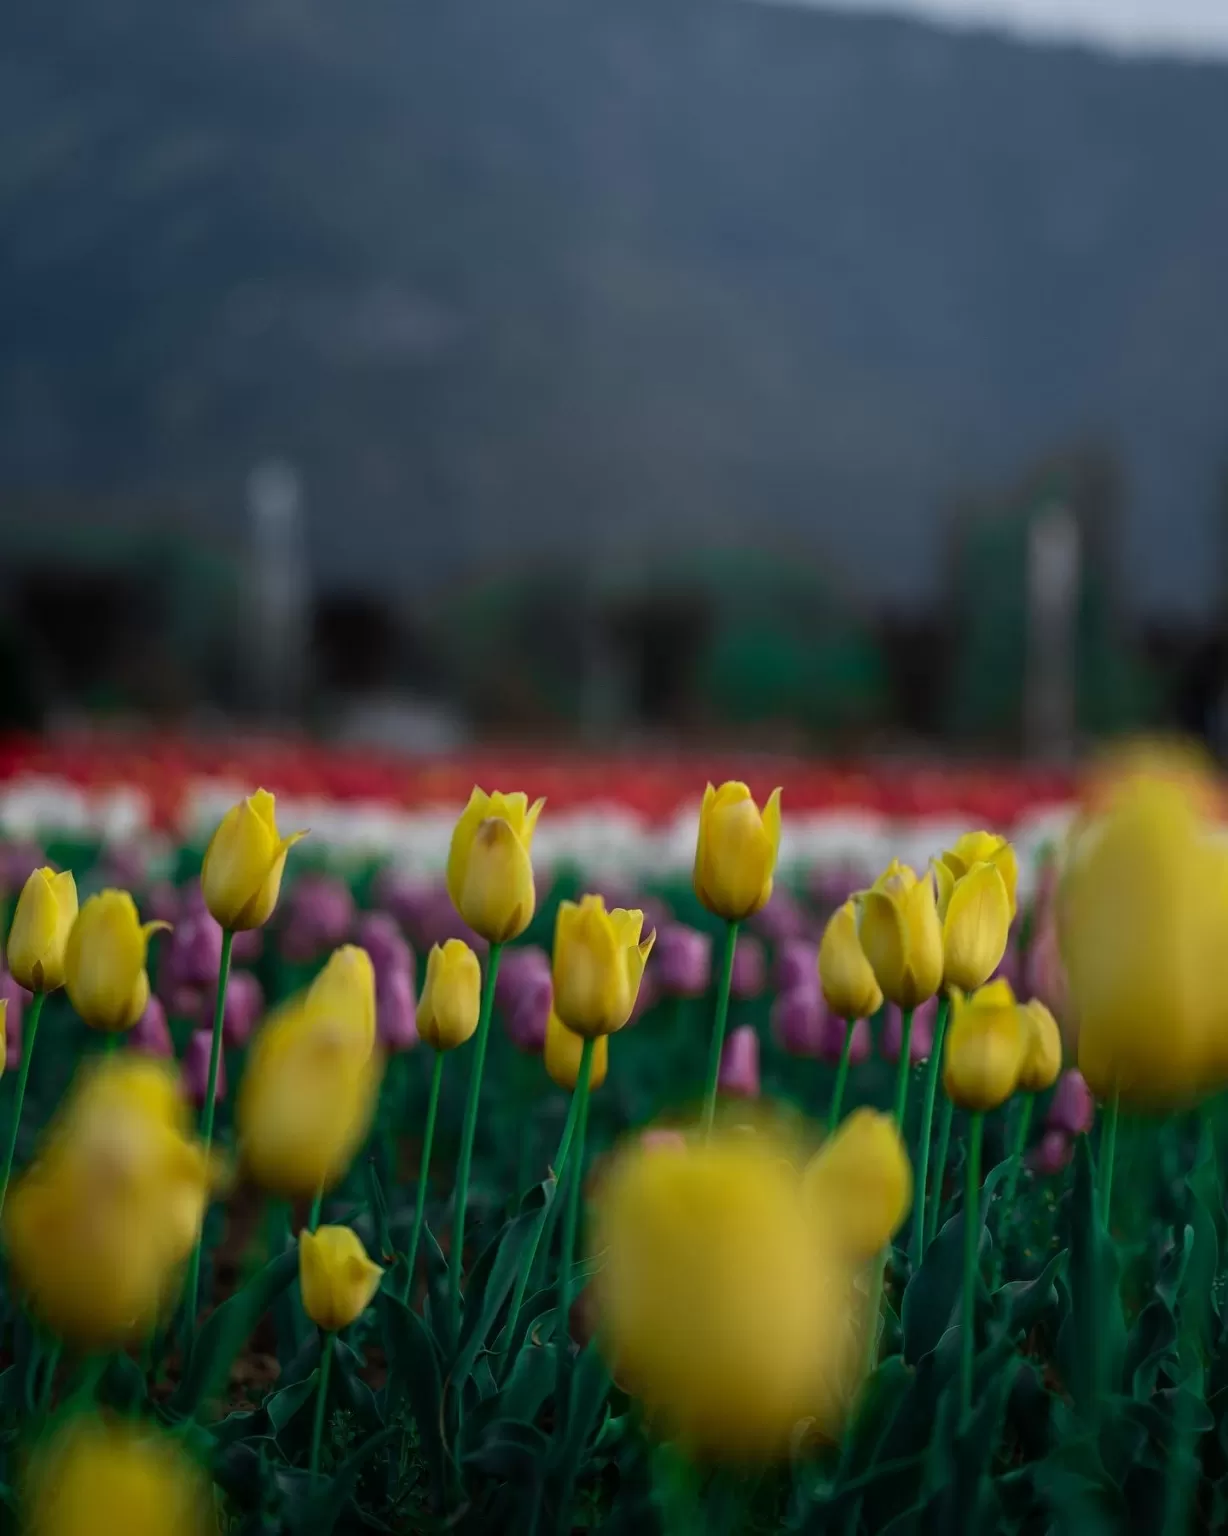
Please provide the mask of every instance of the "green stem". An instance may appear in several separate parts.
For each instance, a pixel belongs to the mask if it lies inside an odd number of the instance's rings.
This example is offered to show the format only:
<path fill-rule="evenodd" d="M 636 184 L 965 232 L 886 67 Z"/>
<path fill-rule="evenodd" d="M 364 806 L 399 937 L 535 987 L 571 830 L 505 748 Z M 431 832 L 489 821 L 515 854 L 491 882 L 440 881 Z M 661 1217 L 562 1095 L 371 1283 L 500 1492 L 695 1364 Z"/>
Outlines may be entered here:
<path fill-rule="evenodd" d="M 558 1306 L 555 1336 L 557 1367 L 554 1419 L 561 1439 L 565 1430 L 566 1416 L 564 1395 L 568 1378 L 571 1294 L 571 1273 L 574 1261 L 584 1169 L 584 1156 L 592 1057 L 595 1042 L 586 1036 L 583 1045 L 574 1097 L 578 1104 L 574 1140 L 574 1151 L 567 1176 L 567 1195 L 558 1281 Z"/>
<path fill-rule="evenodd" d="M 1102 1128 L 1100 1146 L 1100 1163 L 1098 1171 L 1099 1185 L 1099 1207 L 1102 1224 L 1107 1234 L 1110 1224 L 1111 1200 L 1118 1122 L 1119 1102 L 1118 1093 L 1115 1089 L 1105 1108 L 1102 1118 Z"/>
<path fill-rule="evenodd" d="M 887 1252 L 885 1247 L 872 1259 L 873 1267 L 867 1309 L 867 1331 L 865 1366 L 865 1376 L 872 1374 L 878 1363 L 879 1337 L 879 1325 Z"/>
<path fill-rule="evenodd" d="M 1009 1171 L 1004 1189 L 1003 1205 L 1007 1213 L 1011 1210 L 1026 1149 L 1035 1099 L 1033 1094 L 1027 1093 L 1023 1095 L 1019 1111 Z"/>
<path fill-rule="evenodd" d="M 913 1022 L 913 1009 L 907 1009 L 902 1011 L 900 1054 L 897 1069 L 894 1109 L 894 1117 L 898 1128 L 903 1132 L 907 1105 L 907 1096 L 911 1065 L 910 1053 Z"/>
<path fill-rule="evenodd" d="M 702 1112 L 702 1125 L 705 1133 L 710 1132 L 714 1120 L 720 1065 L 726 1032 L 735 952 L 738 934 L 738 922 L 731 921 L 727 925 L 721 975 L 718 987 L 706 1086 Z"/>
<path fill-rule="evenodd" d="M 322 1338 L 316 1408 L 314 1418 L 310 1458 L 310 1486 L 313 1490 L 318 1479 L 320 1454 L 326 1410 L 335 1334 L 326 1331 Z"/>
<path fill-rule="evenodd" d="M 309 1209 L 307 1225 L 307 1230 L 312 1233 L 316 1232 L 319 1226 L 322 1208 L 323 1192 L 322 1184 L 316 1191 Z"/>
<path fill-rule="evenodd" d="M 453 1340 L 459 1337 L 461 1314 L 461 1285 L 468 1190 L 482 1079 L 492 1014 L 494 990 L 501 949 L 501 944 L 491 942 L 480 1009 L 470 1081 L 456 1171 L 452 1243 L 449 1256 L 450 1308 Z"/>
<path fill-rule="evenodd" d="M 514 1334 L 542 1237 L 548 1225 L 553 1225 L 550 1219 L 557 1205 L 560 1182 L 564 1176 L 578 1115 L 578 1095 L 573 1093 L 554 1164 L 555 1184 L 541 1213 L 532 1237 L 522 1258 L 505 1327 L 504 1336 L 509 1357 Z"/>
<path fill-rule="evenodd" d="M 223 1021 L 233 942 L 233 931 L 227 930 L 223 933 L 213 1025 L 209 1072 L 201 1128 L 201 1138 L 206 1157 L 211 1149 L 216 1105 L 215 1101 L 219 1061 L 221 1052 Z M 192 1252 L 186 1287 L 185 1340 L 190 1338 L 194 1330 L 199 1298 L 199 1282 L 204 1225 L 202 1216 L 202 1225 Z"/>
<path fill-rule="evenodd" d="M 57 1339 L 50 1346 L 44 1368 L 45 1372 L 40 1395 L 39 1406 L 41 1411 L 46 1412 L 51 1403 L 54 1381 L 61 1354 L 61 1345 Z"/>
<path fill-rule="evenodd" d="M 430 1165 L 445 1055 L 442 1051 L 435 1053 L 419 1167 L 415 1211 L 406 1263 L 406 1272 L 402 1300 L 408 1304 L 424 1218 Z"/>
<path fill-rule="evenodd" d="M 964 1208 L 964 1241 L 961 1328 L 961 1410 L 964 1419 L 971 1411 L 975 1350 L 975 1308 L 980 1229 L 981 1156 L 984 1116 L 981 1111 L 970 1116 L 967 1154 Z"/>
<path fill-rule="evenodd" d="M 839 1122 L 846 1087 L 856 1020 L 847 1020 L 845 1036 L 841 1051 L 828 1115 L 827 1130 L 829 1135 L 834 1131 Z"/>
<path fill-rule="evenodd" d="M 932 1242 L 937 1233 L 941 1212 L 941 1208 L 953 1121 L 954 1107 L 953 1102 L 944 1096 L 943 1109 L 939 1132 L 937 1157 L 935 1162 L 928 1222 L 928 1233 L 927 1242 Z"/>
<path fill-rule="evenodd" d="M 949 1010 L 948 998 L 944 995 L 939 999 L 932 1044 L 925 1083 L 918 1151 L 917 1189 L 911 1240 L 911 1259 L 914 1272 L 920 1266 L 925 1250 L 925 1193 L 927 1184 L 934 1109 L 942 1061 L 942 1054 Z"/>
<path fill-rule="evenodd" d="M 25 1031 L 10 1134 L 2 1175 L 0 1179 L 0 1214 L 3 1210 L 12 1169 L 38 1025 L 45 997 L 45 993 L 37 992 L 34 996 L 30 1009 L 24 1021 Z"/>

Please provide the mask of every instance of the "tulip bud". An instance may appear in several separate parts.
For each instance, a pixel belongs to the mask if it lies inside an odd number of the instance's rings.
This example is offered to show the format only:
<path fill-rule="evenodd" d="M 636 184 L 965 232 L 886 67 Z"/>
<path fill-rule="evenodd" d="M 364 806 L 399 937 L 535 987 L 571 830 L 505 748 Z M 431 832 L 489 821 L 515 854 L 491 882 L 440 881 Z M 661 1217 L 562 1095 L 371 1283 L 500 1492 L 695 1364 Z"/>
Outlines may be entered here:
<path fill-rule="evenodd" d="M 846 901 L 830 918 L 825 928 L 818 955 L 818 971 L 825 999 L 834 1013 L 844 1019 L 853 1020 L 871 1017 L 882 1004 L 883 995 L 859 940 L 856 908 L 852 901 Z"/>
<path fill-rule="evenodd" d="M 1069 1163 L 1073 1154 L 1073 1141 L 1063 1130 L 1050 1129 L 1045 1132 L 1037 1146 L 1032 1149 L 1027 1158 L 1028 1165 L 1040 1175 L 1053 1176 L 1062 1171 Z"/>
<path fill-rule="evenodd" d="M 1054 1017 L 1040 1001 L 1033 999 L 1021 1007 L 1025 1029 L 1025 1052 L 1019 1079 L 1019 1087 L 1022 1091 L 1034 1093 L 1043 1092 L 1053 1086 L 1061 1070 L 1062 1060 L 1062 1048 L 1060 1034 Z"/>
<path fill-rule="evenodd" d="M 282 839 L 276 825 L 274 796 L 262 789 L 227 811 L 206 849 L 201 875 L 201 887 L 207 908 L 224 929 L 235 931 L 263 927 L 276 907 L 288 849 L 307 834 L 299 831 Z"/>
<path fill-rule="evenodd" d="M 1010 918 L 1014 919 L 1017 909 L 1017 861 L 1013 847 L 1006 838 L 982 830 L 963 834 L 951 849 L 943 854 L 940 861 L 957 881 L 962 879 L 978 864 L 989 863 L 997 869 L 1002 878 L 1007 894 Z"/>
<path fill-rule="evenodd" d="M 618 908 L 608 913 L 600 896 L 586 895 L 579 904 L 563 900 L 557 912 L 552 972 L 554 1008 L 567 1027 L 585 1037 L 612 1034 L 623 1027 L 631 1014 L 655 934 L 641 941 L 642 913 Z"/>
<path fill-rule="evenodd" d="M 376 1042 L 376 1005 L 374 969 L 367 953 L 355 945 L 344 945 L 333 952 L 323 970 L 315 977 L 306 995 L 306 1006 L 314 1015 L 331 1019 L 351 1031 L 355 1048 L 369 1056 Z"/>
<path fill-rule="evenodd" d="M 378 987 L 377 1006 L 377 1027 L 379 1039 L 389 1051 L 400 1052 L 413 1049 L 419 1042 L 416 1020 L 416 1007 L 411 976 L 408 969 L 398 969 L 385 974 Z"/>
<path fill-rule="evenodd" d="M 8 968 L 20 984 L 31 992 L 52 992 L 65 984 L 65 959 L 69 935 L 78 915 L 77 893 L 72 872 L 56 873 L 46 867 L 33 870 L 24 884 L 14 913 L 7 944 Z"/>
<path fill-rule="evenodd" d="M 724 1043 L 719 1069 L 718 1086 L 721 1093 L 734 1098 L 758 1099 L 760 1090 L 759 1071 L 759 1038 L 754 1026 L 744 1025 L 733 1030 Z"/>
<path fill-rule="evenodd" d="M 954 1105 L 975 1112 L 984 1112 L 1003 1104 L 1016 1090 L 1026 1051 L 1026 1034 L 1021 1012 L 1007 983 L 1001 980 L 990 983 L 967 999 L 957 988 L 951 992 L 951 1022 L 947 1035 L 943 1074 L 944 1089 Z"/>
<path fill-rule="evenodd" d="M 357 1235 L 351 1228 L 325 1225 L 313 1233 L 303 1229 L 299 1234 L 300 1284 L 303 1307 L 308 1317 L 325 1332 L 334 1333 L 356 1322 L 374 1298 L 383 1274 L 382 1268 L 371 1260 Z"/>
<path fill-rule="evenodd" d="M 1081 1073 L 1075 1068 L 1062 1073 L 1049 1106 L 1046 1121 L 1047 1128 L 1061 1131 L 1071 1138 L 1090 1131 L 1094 1122 L 1095 1108 L 1093 1096 Z"/>
<path fill-rule="evenodd" d="M 681 923 L 669 922 L 658 931 L 653 953 L 652 967 L 662 994 L 667 997 L 687 998 L 700 997 L 707 991 L 711 978 L 711 936 Z"/>
<path fill-rule="evenodd" d="M 184 1082 L 189 1098 L 200 1109 L 208 1098 L 208 1080 L 212 1046 L 212 1030 L 201 1028 L 193 1031 L 189 1039 L 184 1058 Z M 215 1103 L 222 1101 L 226 1095 L 226 1079 L 224 1057 L 219 1054 L 217 1075 L 214 1096 Z"/>
<path fill-rule="evenodd" d="M 495 983 L 494 1002 L 496 1010 L 505 1015 L 511 1012 L 525 987 L 543 978 L 549 983 L 551 969 L 549 955 L 537 945 L 509 947 L 502 952 Z"/>
<path fill-rule="evenodd" d="M 419 1036 L 426 1044 L 439 1051 L 456 1049 L 474 1035 L 479 1021 L 482 980 L 479 962 L 473 951 L 459 939 L 450 939 L 442 946 L 433 946 L 428 955 L 425 979 L 418 1005 L 416 1024 Z"/>
<path fill-rule="evenodd" d="M 860 900 L 858 933 L 862 948 L 885 997 L 902 1008 L 914 1008 L 934 995 L 943 981 L 943 942 L 932 875 L 918 880 L 913 870 L 894 861 Z"/>
<path fill-rule="evenodd" d="M 977 863 L 958 879 L 941 860 L 933 866 L 944 954 L 944 984 L 970 992 L 981 986 L 996 972 L 1005 952 L 1012 914 L 1010 894 L 998 866 L 988 862 Z"/>
<path fill-rule="evenodd" d="M 131 1031 L 128 1042 L 132 1050 L 148 1056 L 170 1060 L 174 1059 L 174 1047 L 162 1003 L 155 997 L 151 997 Z"/>
<path fill-rule="evenodd" d="M 547 1023 L 552 1006 L 553 989 L 550 974 L 548 969 L 544 975 L 539 973 L 530 975 L 522 982 L 518 993 L 504 1017 L 505 1028 L 509 1038 L 518 1050 L 532 1054 L 540 1053 L 544 1047 Z"/>
<path fill-rule="evenodd" d="M 879 1252 L 901 1226 L 911 1206 L 913 1190 L 912 1172 L 904 1142 L 892 1117 L 863 1106 L 848 1116 L 808 1164 L 802 1177 L 806 1198 L 829 1224 L 832 1239 L 853 1262 L 861 1262 Z"/>
<path fill-rule="evenodd" d="M 732 780 L 716 788 L 708 783 L 701 806 L 693 880 L 696 895 L 708 910 L 728 921 L 742 921 L 765 906 L 771 896 L 780 837 L 780 789 L 773 790 L 761 814 L 746 785 Z"/>
<path fill-rule="evenodd" d="M 560 1088 L 574 1092 L 578 1081 L 581 1056 L 584 1039 L 565 1026 L 553 1010 L 548 1017 L 543 1055 L 547 1073 Z M 595 1091 L 605 1080 L 608 1064 L 608 1036 L 600 1035 L 595 1038 L 591 1061 L 589 1085 L 590 1091 Z"/>
<path fill-rule="evenodd" d="M 129 1029 L 141 1017 L 149 1000 L 149 982 L 145 968 L 149 936 L 166 925 L 157 921 L 142 926 L 132 895 L 124 891 L 106 890 L 88 899 L 82 907 L 70 933 L 65 954 L 66 987 L 74 1009 L 91 1028 L 113 1033 Z"/>
<path fill-rule="evenodd" d="M 505 943 L 520 936 L 533 918 L 536 898 L 530 856 L 533 833 L 544 801 L 539 799 L 530 808 L 524 793 L 505 794 L 496 791 L 489 795 L 476 787 L 452 834 L 447 866 L 447 888 L 453 904 L 465 923 L 490 943 Z"/>

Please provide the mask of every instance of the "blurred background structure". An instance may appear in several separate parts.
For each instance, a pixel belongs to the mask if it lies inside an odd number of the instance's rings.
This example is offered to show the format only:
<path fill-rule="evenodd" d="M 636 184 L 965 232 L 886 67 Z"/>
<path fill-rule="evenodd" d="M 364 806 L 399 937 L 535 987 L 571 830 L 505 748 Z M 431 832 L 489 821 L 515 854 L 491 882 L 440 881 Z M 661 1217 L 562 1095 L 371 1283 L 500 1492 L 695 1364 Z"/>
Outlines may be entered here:
<path fill-rule="evenodd" d="M 192 11 L 141 0 L 73 1 L 0 19 L 0 727 L 96 718 L 226 727 L 237 719 L 301 723 L 334 736 L 427 750 L 500 735 L 594 742 L 715 740 L 833 751 L 952 749 L 1064 757 L 1089 736 L 1160 722 L 1223 736 L 1228 508 L 1228 177 L 1228 50 L 1211 16 L 1178 52 L 1034 39 L 864 11 L 731 0 L 467 0 L 442 7 L 392 0 L 230 0 Z M 1128 20 L 1129 0 L 1103 0 L 1102 16 Z"/>

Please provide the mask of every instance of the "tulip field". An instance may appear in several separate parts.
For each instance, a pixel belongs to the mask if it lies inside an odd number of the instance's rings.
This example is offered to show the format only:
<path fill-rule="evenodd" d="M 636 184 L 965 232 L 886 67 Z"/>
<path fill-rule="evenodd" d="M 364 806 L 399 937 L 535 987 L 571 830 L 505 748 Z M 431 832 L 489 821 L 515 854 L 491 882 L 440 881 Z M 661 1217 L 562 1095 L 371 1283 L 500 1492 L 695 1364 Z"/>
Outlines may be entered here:
<path fill-rule="evenodd" d="M 738 763 L 536 761 L 524 755 L 413 766 L 331 759 L 269 747 L 215 757 L 168 742 L 72 753 L 25 741 L 0 748 L 0 890 L 7 932 L 1 988 L 6 1070 L 0 1085 L 0 1530 L 51 1536 L 324 1536 L 331 1532 L 860 1536 L 1215 1532 L 1228 1525 L 1228 1313 L 1225 1309 L 1228 1043 L 1228 853 L 1217 774 L 1185 748 L 1150 742 L 1076 775 L 825 769 L 800 762 Z"/>

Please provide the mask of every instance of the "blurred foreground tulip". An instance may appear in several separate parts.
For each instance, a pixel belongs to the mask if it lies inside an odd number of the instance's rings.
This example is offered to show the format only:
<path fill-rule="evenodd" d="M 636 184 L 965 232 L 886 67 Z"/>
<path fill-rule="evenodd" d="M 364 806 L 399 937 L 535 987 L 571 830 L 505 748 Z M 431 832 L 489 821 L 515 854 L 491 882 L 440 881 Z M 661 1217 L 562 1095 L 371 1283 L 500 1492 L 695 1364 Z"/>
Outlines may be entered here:
<path fill-rule="evenodd" d="M 784 1457 L 797 1422 L 820 1411 L 829 1422 L 852 1391 L 856 1365 L 845 1349 L 852 1295 L 848 1270 L 830 1234 L 817 1225 L 802 1192 L 793 1152 L 765 1134 L 715 1130 L 705 1139 L 652 1147 L 631 1141 L 615 1153 L 597 1190 L 592 1249 L 605 1256 L 594 1282 L 601 1347 L 618 1382 L 641 1401 L 649 1426 L 695 1455 L 747 1463 Z"/>
<path fill-rule="evenodd" d="M 452 902 L 465 923 L 490 943 L 505 943 L 520 936 L 534 916 L 536 899 L 530 854 L 534 830 L 545 801 L 538 799 L 530 808 L 525 793 L 485 793 L 476 786 L 453 831 L 447 865 L 447 886 Z"/>
<path fill-rule="evenodd" d="M 563 900 L 557 912 L 552 965 L 553 1007 L 562 1021 L 579 1036 L 595 1038 L 617 1032 L 625 1025 L 633 1009 L 655 934 L 641 940 L 642 912 L 617 908 L 607 913 L 601 896 L 585 895 L 578 904 Z"/>
<path fill-rule="evenodd" d="M 56 873 L 49 868 L 37 868 L 28 876 L 19 897 L 8 935 L 7 954 L 9 969 L 20 984 L 33 993 L 49 993 L 65 985 L 66 977 L 66 954 L 69 937 L 78 915 L 78 900 L 74 878 L 70 872 Z"/>
<path fill-rule="evenodd" d="M 30 1536 L 98 1536 L 105 1530 L 132 1536 L 215 1536 L 217 1525 L 212 1488 L 206 1474 L 187 1454 L 180 1438 L 134 1418 L 114 1419 L 94 1416 L 69 1418 L 31 1457 L 22 1491 L 23 1529 Z"/>
<path fill-rule="evenodd" d="M 718 1081 L 719 1092 L 728 1096 L 746 1099 L 757 1099 L 760 1091 L 759 1042 L 758 1034 L 753 1025 L 744 1025 L 733 1030 L 726 1039 L 721 1059 Z"/>
<path fill-rule="evenodd" d="M 857 912 L 853 901 L 847 901 L 832 914 L 825 928 L 818 954 L 818 972 L 825 999 L 834 1013 L 845 1021 L 871 1017 L 882 1006 L 883 996 L 872 967 L 862 948 L 858 932 Z"/>
<path fill-rule="evenodd" d="M 998 865 L 989 861 L 972 863 L 962 875 L 953 874 L 949 865 L 941 859 L 933 866 L 943 947 L 943 984 L 971 992 L 991 979 L 1004 957 L 1013 913 L 1013 896 Z M 1014 852 L 1009 853 L 1013 868 Z"/>
<path fill-rule="evenodd" d="M 826 1238 L 840 1247 L 853 1262 L 863 1262 L 879 1252 L 899 1230 L 911 1208 L 913 1192 L 912 1171 L 906 1148 L 893 1117 L 862 1106 L 847 1117 L 806 1166 L 803 1179 L 805 1196 Z"/>
<path fill-rule="evenodd" d="M 418 1004 L 416 1025 L 420 1039 L 437 1051 L 451 1051 L 470 1039 L 476 1030 L 479 1018 L 482 981 L 480 964 L 473 951 L 459 939 L 450 939 L 442 946 L 434 946 L 428 954 L 425 978 Z"/>
<path fill-rule="evenodd" d="M 569 1092 L 574 1092 L 577 1085 L 584 1040 L 562 1023 L 553 1009 L 548 1016 L 544 1046 L 544 1063 L 548 1074 L 555 1083 Z M 608 1065 L 608 1036 L 597 1036 L 594 1042 L 589 1079 L 589 1090 L 594 1091 L 602 1085 L 606 1078 Z"/>
<path fill-rule="evenodd" d="M 761 813 L 745 784 L 731 780 L 717 788 L 708 784 L 701 807 L 693 879 L 695 894 L 710 912 L 730 922 L 740 922 L 764 907 L 771 896 L 781 828 L 780 789 L 773 790 Z"/>
<path fill-rule="evenodd" d="M 201 889 L 207 908 L 224 930 L 237 931 L 262 927 L 269 920 L 277 904 L 287 853 L 307 833 L 298 831 L 282 838 L 277 827 L 274 796 L 261 789 L 227 811 L 206 848 L 201 875 Z"/>
<path fill-rule="evenodd" d="M 158 921 L 142 925 L 133 899 L 127 891 L 107 890 L 89 898 L 80 910 L 68 939 L 65 958 L 66 985 L 69 998 L 76 1011 L 88 1026 L 110 1034 L 130 1028 L 140 1018 L 149 1000 L 149 983 L 146 968 L 148 941 L 152 933 L 166 926 Z"/>
<path fill-rule="evenodd" d="M 987 984 L 969 998 L 956 989 L 951 992 L 951 1022 L 947 1033 L 943 1072 L 943 1086 L 949 1099 L 957 1106 L 978 1114 L 1000 1106 L 1017 1090 L 1029 1040 L 1023 1017 L 1007 982 L 1000 980 Z"/>
<path fill-rule="evenodd" d="M 374 968 L 367 952 L 355 945 L 344 945 L 333 952 L 325 966 L 310 984 L 304 1006 L 318 1017 L 332 1021 L 350 1031 L 355 1049 L 367 1055 L 374 1049 L 376 1041 L 376 1005 Z"/>
<path fill-rule="evenodd" d="M 314 1233 L 304 1230 L 299 1233 L 300 1285 L 304 1310 L 313 1323 L 327 1332 L 335 1332 L 351 1325 L 366 1309 L 374 1297 L 383 1274 L 382 1268 L 371 1260 L 356 1233 L 350 1227 L 322 1226 Z"/>
<path fill-rule="evenodd" d="M 932 874 L 918 880 L 913 870 L 894 861 L 860 900 L 858 930 L 861 946 L 884 996 L 902 1008 L 910 1011 L 936 994 L 943 974 L 943 945 Z"/>

